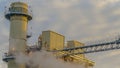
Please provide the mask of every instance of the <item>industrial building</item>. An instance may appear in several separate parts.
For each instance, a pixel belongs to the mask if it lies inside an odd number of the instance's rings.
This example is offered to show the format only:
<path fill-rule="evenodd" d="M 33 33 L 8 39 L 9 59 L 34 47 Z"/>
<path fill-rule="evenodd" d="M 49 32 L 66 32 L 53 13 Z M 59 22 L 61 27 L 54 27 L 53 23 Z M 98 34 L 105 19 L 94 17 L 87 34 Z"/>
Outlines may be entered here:
<path fill-rule="evenodd" d="M 79 42 L 80 41 L 72 40 L 70 41 L 68 41 L 67 44 L 67 48 L 72 48 L 77 47 L 84 46 L 84 44 Z M 74 50 L 74 52 L 79 52 L 77 51 L 82 52 L 85 50 L 80 49 L 78 50 Z M 80 57 L 85 57 L 85 55 L 83 54 L 79 54 Z"/>
<path fill-rule="evenodd" d="M 46 50 L 59 50 L 64 48 L 65 37 L 62 35 L 53 31 L 47 30 L 49 31 L 43 31 L 42 34 L 42 46 L 46 48 L 48 49 Z"/>
<path fill-rule="evenodd" d="M 6 10 L 5 14 L 5 18 L 9 20 L 11 24 L 10 25 L 10 33 L 9 48 L 8 56 L 7 54 L 6 56 L 3 60 L 7 62 L 8 62 L 8 68 L 31 68 L 24 63 L 19 63 L 19 64 L 15 62 L 15 56 L 13 55 L 17 54 L 22 53 L 26 55 L 30 53 L 29 52 L 33 50 L 40 51 L 42 49 L 43 49 L 47 51 L 60 50 L 65 48 L 65 37 L 62 35 L 56 32 L 50 30 L 46 31 L 44 31 L 43 30 L 42 35 L 39 36 L 38 41 L 38 46 L 36 47 L 28 47 L 30 48 L 29 50 L 27 45 L 26 41 L 27 43 L 27 38 L 31 37 L 29 35 L 28 37 L 27 30 L 28 21 L 32 20 L 32 16 L 30 11 L 28 11 L 28 5 L 22 2 L 16 2 L 12 3 L 8 9 L 9 10 Z M 83 65 L 84 65 L 85 68 L 93 67 L 94 66 L 94 62 L 91 61 L 86 58 L 84 54 L 79 54 L 81 55 L 73 55 L 65 57 L 62 57 L 58 58 L 64 60 L 62 61 L 77 63 Z M 72 41 L 68 41 L 67 44 L 67 48 L 71 48 L 80 46 L 84 46 L 84 44 L 77 41 L 73 41 L 75 40 Z M 71 51 L 66 52 L 62 51 L 61 52 L 57 52 L 53 55 L 57 56 L 71 53 L 73 53 L 79 51 L 83 52 L 85 50 L 80 49 L 79 50 L 75 50 L 71 52 Z M 35 68 L 39 68 L 38 65 L 37 67 L 33 67 Z"/>
<path fill-rule="evenodd" d="M 48 50 L 50 51 L 55 50 L 60 50 L 65 48 L 64 44 L 65 46 L 65 37 L 62 35 L 56 32 L 49 30 L 47 31 L 43 31 L 42 34 L 42 39 L 41 37 L 42 41 L 42 46 Z M 79 63 L 79 64 L 84 66 L 86 68 L 93 67 L 94 66 L 94 62 L 87 59 L 84 54 L 81 54 L 77 55 L 64 57 L 58 58 L 63 60 L 66 61 L 75 63 Z M 68 41 L 67 44 L 67 48 L 72 48 L 77 47 L 84 46 L 84 44 L 79 42 L 80 41 L 70 40 L 72 41 Z M 79 51 L 83 52 L 85 50 L 78 49 L 80 50 L 75 50 L 71 52 L 58 52 L 54 55 L 58 56 L 69 53 L 75 53 Z"/>

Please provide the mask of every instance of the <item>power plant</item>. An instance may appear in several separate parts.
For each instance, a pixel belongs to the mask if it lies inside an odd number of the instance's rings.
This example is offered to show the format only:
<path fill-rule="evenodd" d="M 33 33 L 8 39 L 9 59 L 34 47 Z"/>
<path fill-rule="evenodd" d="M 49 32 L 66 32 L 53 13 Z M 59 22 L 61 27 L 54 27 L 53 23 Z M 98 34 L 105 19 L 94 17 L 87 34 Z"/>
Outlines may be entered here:
<path fill-rule="evenodd" d="M 44 50 L 48 52 L 52 52 L 54 53 L 53 55 L 57 57 L 61 60 L 67 62 L 76 63 L 85 67 L 83 68 L 93 68 L 95 64 L 96 63 L 92 61 L 87 58 L 86 58 L 85 54 L 88 53 L 98 52 L 112 50 L 116 49 L 120 49 L 120 38 L 114 41 L 108 42 L 97 44 L 90 45 L 86 46 L 85 44 L 80 42 L 76 40 L 71 40 L 67 41 L 67 43 L 65 46 L 65 36 L 53 31 L 49 30 L 43 31 L 41 35 L 38 38 L 38 44 L 37 44 L 33 46 L 27 46 L 27 38 L 31 37 L 31 36 L 27 34 L 27 31 L 28 21 L 32 20 L 32 15 L 30 10 L 29 12 L 29 8 L 27 4 L 22 2 L 14 2 L 13 4 L 12 2 L 8 10 L 6 10 L 5 14 L 5 18 L 9 20 L 10 22 L 10 28 L 9 45 L 9 52 L 7 53 L 5 53 L 5 58 L 4 56 L 3 61 L 7 62 L 8 64 L 8 68 L 42 68 L 39 65 L 34 67 L 32 67 L 24 63 L 16 63 L 16 55 L 20 54 L 21 53 L 27 55 L 31 53 L 29 52 L 41 52 L 41 50 Z M 112 45 L 115 44 L 117 45 Z"/>

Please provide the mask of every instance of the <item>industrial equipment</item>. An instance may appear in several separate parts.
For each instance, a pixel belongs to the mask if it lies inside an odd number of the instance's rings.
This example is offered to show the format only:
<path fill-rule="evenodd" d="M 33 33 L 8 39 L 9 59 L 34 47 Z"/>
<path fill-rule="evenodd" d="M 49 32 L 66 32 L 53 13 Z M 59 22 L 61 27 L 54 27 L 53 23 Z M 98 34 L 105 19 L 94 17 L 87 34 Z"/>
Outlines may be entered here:
<path fill-rule="evenodd" d="M 13 55 L 15 54 L 13 53 L 26 53 L 27 44 L 26 41 L 27 43 L 27 38 L 30 38 L 31 36 L 32 35 L 27 35 L 27 29 L 28 21 L 32 20 L 32 16 L 31 11 L 27 10 L 29 9 L 27 4 L 22 2 L 12 2 L 14 3 L 10 4 L 9 8 L 5 11 L 5 18 L 9 20 L 11 24 L 10 25 L 10 30 L 9 45 L 9 51 L 10 55 L 5 55 L 5 58 L 3 58 L 4 61 L 8 61 L 8 68 L 26 68 L 26 65 L 24 64 L 16 64 L 14 60 L 10 60 L 10 59 L 14 59 Z"/>
<path fill-rule="evenodd" d="M 83 51 L 82 52 L 80 51 L 73 53 L 64 55 L 64 56 L 73 55 L 82 54 L 91 53 L 98 52 L 111 50 L 120 49 L 120 44 L 119 46 L 120 42 L 120 38 L 117 38 L 119 39 L 109 42 L 102 43 L 98 44 L 94 44 L 85 46 L 76 47 L 72 48 L 66 48 L 62 50 L 55 50 L 52 52 L 66 51 L 72 51 L 82 49 Z"/>
<path fill-rule="evenodd" d="M 16 57 L 12 54 L 5 53 L 2 60 L 6 62 L 11 61 L 9 60 L 14 60 L 15 58 Z"/>

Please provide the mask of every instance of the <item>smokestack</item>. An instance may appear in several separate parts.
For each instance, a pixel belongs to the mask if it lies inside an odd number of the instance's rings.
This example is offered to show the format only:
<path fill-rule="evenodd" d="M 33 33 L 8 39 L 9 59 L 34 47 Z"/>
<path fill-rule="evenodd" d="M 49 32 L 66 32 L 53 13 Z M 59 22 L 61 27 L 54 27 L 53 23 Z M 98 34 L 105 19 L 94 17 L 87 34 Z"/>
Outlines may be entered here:
<path fill-rule="evenodd" d="M 14 53 L 14 52 L 17 53 L 21 53 L 19 52 L 25 53 L 25 52 L 27 45 L 26 43 L 27 39 L 27 29 L 28 21 L 32 20 L 32 16 L 29 11 L 28 9 L 29 9 L 27 4 L 26 4 L 22 2 L 14 2 L 13 4 L 12 2 L 8 10 L 7 9 L 5 14 L 6 20 L 7 18 L 10 22 L 10 32 L 9 47 L 9 53 L 15 54 Z M 8 61 L 8 68 L 25 68 L 25 64 L 18 64 L 14 62 L 16 61 L 12 60 L 10 61 Z"/>

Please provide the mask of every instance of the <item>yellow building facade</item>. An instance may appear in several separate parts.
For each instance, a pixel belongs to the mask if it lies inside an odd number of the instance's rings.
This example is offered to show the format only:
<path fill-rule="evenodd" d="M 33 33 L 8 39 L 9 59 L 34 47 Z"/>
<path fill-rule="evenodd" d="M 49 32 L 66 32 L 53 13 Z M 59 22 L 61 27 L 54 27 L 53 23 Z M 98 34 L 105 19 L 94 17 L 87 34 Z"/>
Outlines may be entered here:
<path fill-rule="evenodd" d="M 77 47 L 84 46 L 84 44 L 80 42 L 75 40 L 70 40 L 72 41 L 67 41 L 67 48 L 72 48 Z M 74 50 L 73 53 L 79 52 L 83 52 L 85 50 L 79 49 L 78 50 Z M 83 54 L 78 55 L 81 57 L 85 57 L 85 55 Z"/>
<path fill-rule="evenodd" d="M 64 45 L 65 40 L 64 42 L 65 38 L 63 35 L 62 35 L 53 31 L 47 30 L 49 31 L 43 31 L 42 34 L 42 46 L 46 48 L 48 49 L 46 50 L 59 50 L 64 49 L 65 46 Z M 81 51 L 82 52 L 85 50 L 78 49 L 80 50 L 75 50 L 71 52 L 67 51 L 63 51 L 57 52 L 53 55 L 57 56 L 55 57 L 59 57 L 59 59 L 63 60 L 67 62 L 77 63 L 85 67 L 86 68 L 92 68 L 94 66 L 94 62 L 87 59 L 84 54 L 76 55 L 72 55 L 64 57 L 61 57 L 60 56 L 73 53 L 80 51 L 79 52 Z M 77 47 L 84 46 L 84 44 L 79 42 L 80 41 L 70 40 L 72 41 L 68 41 L 67 44 L 67 48 L 72 48 Z"/>
<path fill-rule="evenodd" d="M 53 31 L 47 30 L 49 31 L 43 31 L 42 34 L 42 46 L 46 48 L 48 50 L 59 50 L 64 48 L 65 37 L 62 35 Z"/>

